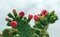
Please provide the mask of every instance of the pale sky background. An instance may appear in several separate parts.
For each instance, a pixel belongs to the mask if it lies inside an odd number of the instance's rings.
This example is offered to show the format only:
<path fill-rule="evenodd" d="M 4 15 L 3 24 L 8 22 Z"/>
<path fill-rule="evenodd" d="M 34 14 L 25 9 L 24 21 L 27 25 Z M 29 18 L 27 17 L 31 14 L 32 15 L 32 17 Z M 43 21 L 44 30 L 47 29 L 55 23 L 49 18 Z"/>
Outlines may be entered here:
<path fill-rule="evenodd" d="M 41 10 L 46 9 L 49 11 L 55 10 L 57 15 L 58 15 L 59 19 L 59 20 L 54 23 L 55 24 L 50 24 L 48 30 L 48 31 L 50 35 L 50 37 L 60 37 L 60 4 L 60 0 L 0 0 L 0 34 L 2 31 L 3 30 L 6 28 L 10 28 L 6 26 L 5 16 L 6 17 L 8 16 L 6 15 L 10 12 L 12 12 L 12 9 L 16 9 L 18 13 L 20 11 L 25 11 L 26 15 L 31 14 L 29 13 L 33 14 L 37 14 L 40 13 Z M 34 24 L 34 22 L 32 22 L 33 20 L 29 23 L 32 24 L 31 26 L 35 25 Z"/>

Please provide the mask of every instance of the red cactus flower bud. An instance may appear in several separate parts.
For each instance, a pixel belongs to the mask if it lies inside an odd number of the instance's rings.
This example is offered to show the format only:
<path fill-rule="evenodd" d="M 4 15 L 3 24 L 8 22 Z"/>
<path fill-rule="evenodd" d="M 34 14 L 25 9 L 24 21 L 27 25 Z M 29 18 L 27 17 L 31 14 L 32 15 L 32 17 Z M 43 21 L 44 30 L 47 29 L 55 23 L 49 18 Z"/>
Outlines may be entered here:
<path fill-rule="evenodd" d="M 15 27 L 17 24 L 17 22 L 15 21 L 13 21 L 9 24 L 13 27 Z"/>
<path fill-rule="evenodd" d="M 28 18 L 31 19 L 33 18 L 33 15 L 31 14 L 29 14 Z"/>
<path fill-rule="evenodd" d="M 25 14 L 23 11 L 19 13 L 20 14 L 18 15 L 23 17 Z"/>
<path fill-rule="evenodd" d="M 5 18 L 6 21 L 10 20 L 8 19 L 10 18 Z"/>
<path fill-rule="evenodd" d="M 13 13 L 16 13 L 16 11 L 17 10 L 13 9 Z"/>
<path fill-rule="evenodd" d="M 47 10 L 43 10 L 41 14 L 43 15 L 47 15 L 48 13 L 48 11 Z"/>
<path fill-rule="evenodd" d="M 37 15 L 34 15 L 34 20 L 37 21 L 41 18 Z"/>

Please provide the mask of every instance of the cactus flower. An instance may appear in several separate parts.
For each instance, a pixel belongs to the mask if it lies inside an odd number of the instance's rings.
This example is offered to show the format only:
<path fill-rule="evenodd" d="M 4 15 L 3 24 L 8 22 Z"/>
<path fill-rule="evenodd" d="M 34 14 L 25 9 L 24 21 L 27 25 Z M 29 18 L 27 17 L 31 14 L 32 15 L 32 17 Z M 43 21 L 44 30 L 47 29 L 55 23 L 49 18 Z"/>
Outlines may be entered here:
<path fill-rule="evenodd" d="M 41 14 L 43 15 L 47 15 L 48 13 L 48 11 L 47 10 L 43 10 Z"/>
<path fill-rule="evenodd" d="M 33 15 L 31 14 L 29 14 L 28 18 L 31 19 L 33 18 Z"/>
<path fill-rule="evenodd" d="M 14 27 L 18 24 L 17 23 L 16 21 L 12 21 L 10 25 L 13 27 Z"/>
<path fill-rule="evenodd" d="M 19 16 L 23 17 L 25 14 L 23 11 L 19 13 Z"/>
<path fill-rule="evenodd" d="M 40 16 L 36 15 L 34 15 L 34 20 L 37 21 L 40 19 Z"/>

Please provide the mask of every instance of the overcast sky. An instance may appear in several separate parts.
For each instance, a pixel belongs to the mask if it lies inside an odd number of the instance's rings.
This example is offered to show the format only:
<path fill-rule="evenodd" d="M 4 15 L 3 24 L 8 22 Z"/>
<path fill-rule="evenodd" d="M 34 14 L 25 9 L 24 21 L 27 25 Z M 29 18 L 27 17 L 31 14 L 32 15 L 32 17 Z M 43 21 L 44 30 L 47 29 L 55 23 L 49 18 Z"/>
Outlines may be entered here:
<path fill-rule="evenodd" d="M 55 10 L 57 15 L 58 15 L 59 19 L 59 20 L 54 23 L 55 24 L 50 24 L 48 30 L 48 31 L 50 35 L 50 37 L 60 37 L 60 4 L 60 0 L 0 0 L 0 34 L 2 31 L 3 30 L 6 28 L 8 28 L 6 25 L 5 17 L 7 17 L 7 14 L 10 12 L 12 12 L 12 9 L 16 9 L 18 11 L 16 12 L 23 11 L 26 13 L 26 17 L 28 14 L 34 14 L 32 15 L 40 13 L 41 10 L 45 9 L 49 11 Z M 30 22 L 30 24 L 34 24 L 33 25 L 30 26 L 33 26 L 35 24 L 33 23 L 35 22 Z M 33 20 L 32 19 L 32 21 L 33 21 Z"/>

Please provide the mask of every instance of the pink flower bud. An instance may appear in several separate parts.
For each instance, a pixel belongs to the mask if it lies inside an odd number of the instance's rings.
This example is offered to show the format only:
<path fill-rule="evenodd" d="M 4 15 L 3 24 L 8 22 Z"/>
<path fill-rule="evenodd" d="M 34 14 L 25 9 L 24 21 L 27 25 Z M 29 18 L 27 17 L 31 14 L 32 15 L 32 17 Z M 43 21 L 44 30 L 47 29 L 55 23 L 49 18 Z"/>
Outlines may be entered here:
<path fill-rule="evenodd" d="M 10 20 L 8 19 L 10 18 L 5 18 L 6 21 Z"/>
<path fill-rule="evenodd" d="M 17 22 L 15 21 L 13 21 L 9 24 L 13 27 L 15 27 L 17 24 Z"/>
<path fill-rule="evenodd" d="M 31 14 L 29 14 L 28 18 L 32 19 L 33 17 L 33 15 Z"/>
<path fill-rule="evenodd" d="M 37 21 L 41 18 L 37 15 L 34 15 L 34 20 Z"/>
<path fill-rule="evenodd" d="M 25 14 L 23 11 L 19 13 L 20 14 L 18 15 L 23 17 Z"/>
<path fill-rule="evenodd" d="M 48 11 L 47 10 L 43 10 L 41 14 L 43 15 L 47 15 L 48 13 Z"/>

